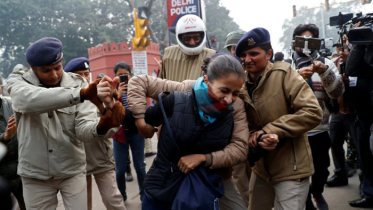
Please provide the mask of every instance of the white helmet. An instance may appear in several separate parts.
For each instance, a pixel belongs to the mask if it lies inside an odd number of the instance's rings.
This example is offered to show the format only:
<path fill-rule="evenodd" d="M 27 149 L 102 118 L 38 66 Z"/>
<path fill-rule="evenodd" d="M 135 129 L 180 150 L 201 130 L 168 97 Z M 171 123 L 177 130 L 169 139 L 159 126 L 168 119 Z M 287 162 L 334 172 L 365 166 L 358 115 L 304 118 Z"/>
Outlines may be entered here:
<path fill-rule="evenodd" d="M 194 15 L 188 14 L 190 15 L 185 15 L 179 19 L 176 25 L 176 39 L 178 43 L 179 46 L 184 53 L 188 55 L 197 55 L 203 51 L 204 45 L 206 41 L 206 29 L 204 23 L 201 18 L 195 15 Z M 181 38 L 181 35 L 187 33 L 201 33 L 201 35 L 202 39 L 198 45 L 192 47 L 185 45 L 185 44 Z"/>

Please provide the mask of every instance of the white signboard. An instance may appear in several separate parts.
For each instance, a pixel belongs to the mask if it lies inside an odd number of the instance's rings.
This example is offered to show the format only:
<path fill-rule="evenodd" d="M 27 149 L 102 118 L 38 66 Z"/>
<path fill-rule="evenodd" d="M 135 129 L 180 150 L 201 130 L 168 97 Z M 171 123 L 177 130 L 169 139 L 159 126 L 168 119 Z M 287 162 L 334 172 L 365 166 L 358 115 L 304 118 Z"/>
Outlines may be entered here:
<path fill-rule="evenodd" d="M 147 59 L 147 52 L 145 51 L 132 51 L 132 58 L 133 70 L 133 74 L 136 75 L 148 74 Z"/>

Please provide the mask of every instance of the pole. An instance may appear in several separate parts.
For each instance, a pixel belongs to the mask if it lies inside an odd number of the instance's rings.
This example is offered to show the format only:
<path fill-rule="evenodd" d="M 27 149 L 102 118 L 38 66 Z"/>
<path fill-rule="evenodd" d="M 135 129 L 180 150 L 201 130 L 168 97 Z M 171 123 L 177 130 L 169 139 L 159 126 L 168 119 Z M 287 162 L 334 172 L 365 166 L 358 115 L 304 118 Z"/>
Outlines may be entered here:
<path fill-rule="evenodd" d="M 321 3 L 320 10 L 321 15 L 322 29 L 322 33 L 323 37 L 321 37 L 325 39 L 326 38 L 325 34 L 325 30 L 324 15 L 324 7 L 323 3 Z"/>

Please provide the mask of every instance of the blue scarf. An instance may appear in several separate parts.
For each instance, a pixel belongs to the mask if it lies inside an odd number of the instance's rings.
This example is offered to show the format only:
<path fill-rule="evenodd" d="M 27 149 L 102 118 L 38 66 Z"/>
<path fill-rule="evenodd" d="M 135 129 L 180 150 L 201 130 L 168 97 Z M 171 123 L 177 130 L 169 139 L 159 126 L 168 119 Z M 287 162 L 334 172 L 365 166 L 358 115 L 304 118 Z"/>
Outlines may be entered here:
<path fill-rule="evenodd" d="M 220 117 L 232 111 L 233 109 L 232 110 L 233 103 L 232 103 L 228 106 L 225 105 L 218 100 L 214 94 L 213 95 L 211 91 L 209 91 L 207 84 L 204 83 L 204 81 L 203 77 L 199 77 L 193 85 L 192 88 L 194 91 L 197 105 L 198 111 L 200 117 L 203 121 L 204 122 L 204 126 L 206 126 L 213 123 L 214 122 Z"/>

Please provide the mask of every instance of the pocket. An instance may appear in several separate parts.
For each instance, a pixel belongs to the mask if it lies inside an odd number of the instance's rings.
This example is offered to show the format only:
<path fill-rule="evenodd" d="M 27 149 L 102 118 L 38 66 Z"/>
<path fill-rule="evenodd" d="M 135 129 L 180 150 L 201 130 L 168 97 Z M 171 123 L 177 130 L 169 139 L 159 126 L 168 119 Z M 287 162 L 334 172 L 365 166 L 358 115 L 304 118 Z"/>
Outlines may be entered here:
<path fill-rule="evenodd" d="M 106 159 L 110 159 L 113 155 L 113 152 L 112 139 L 105 139 L 101 141 L 100 145 L 102 150 L 105 155 Z"/>
<path fill-rule="evenodd" d="M 75 117 L 76 107 L 74 106 L 72 107 L 68 107 L 56 110 L 56 113 L 58 117 L 59 123 L 60 121 L 61 128 L 63 132 L 67 131 L 73 133 L 75 133 Z"/>

